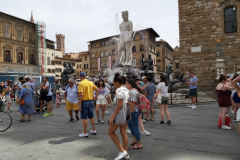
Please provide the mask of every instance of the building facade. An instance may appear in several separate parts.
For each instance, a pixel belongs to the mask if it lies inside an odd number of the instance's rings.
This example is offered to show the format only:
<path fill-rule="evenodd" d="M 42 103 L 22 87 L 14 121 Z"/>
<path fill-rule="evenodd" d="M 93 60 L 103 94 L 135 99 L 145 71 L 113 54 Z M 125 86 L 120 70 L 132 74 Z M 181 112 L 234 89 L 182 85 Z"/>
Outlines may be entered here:
<path fill-rule="evenodd" d="M 37 47 L 36 38 L 37 33 L 36 32 L 36 24 L 7 14 L 0 11 L 0 74 L 23 75 L 28 75 L 29 73 L 33 75 L 39 75 L 39 68 L 37 63 L 38 61 Z"/>
<path fill-rule="evenodd" d="M 82 71 L 82 58 L 79 58 L 76 62 L 76 79 L 80 79 L 80 74 Z"/>
<path fill-rule="evenodd" d="M 81 71 L 81 72 L 85 72 L 88 76 L 91 76 L 90 60 L 90 53 L 87 51 L 82 51 L 84 52 L 80 52 L 79 55 L 82 61 L 81 65 L 80 63 Z"/>
<path fill-rule="evenodd" d="M 100 70 L 104 70 L 107 68 L 112 68 L 119 60 L 118 50 L 118 46 L 116 42 L 113 39 L 113 37 L 119 37 L 119 35 L 115 35 L 117 36 L 113 36 L 100 39 L 91 41 L 89 43 L 90 64 L 91 72 L 91 76 L 96 76 L 99 72 Z M 152 28 L 148 28 L 148 29 L 137 31 L 134 32 L 133 41 L 133 45 L 132 49 L 133 55 L 133 64 L 138 68 L 142 67 L 141 66 L 140 61 L 143 53 L 145 59 L 147 59 L 149 54 L 151 54 L 153 60 L 154 65 L 154 69 L 156 72 L 156 38 L 160 37 Z"/>
<path fill-rule="evenodd" d="M 162 40 L 156 41 L 156 65 L 158 74 L 164 73 L 166 70 L 166 68 L 172 61 L 173 48 L 168 44 L 169 43 L 165 41 L 161 39 Z"/>
<path fill-rule="evenodd" d="M 174 63 L 179 62 L 179 68 L 180 72 L 187 74 L 189 71 L 193 71 L 199 79 L 199 85 L 206 86 L 211 85 L 216 82 L 217 73 L 216 60 L 216 54 L 223 53 L 222 57 L 224 64 L 224 69 L 223 74 L 230 74 L 236 72 L 240 67 L 238 62 L 240 58 L 239 54 L 240 50 L 240 20 L 238 19 L 240 16 L 240 2 L 237 0 L 204 0 L 200 1 L 184 0 L 178 0 L 179 6 L 179 20 L 180 42 L 180 48 L 176 57 L 174 57 Z"/>

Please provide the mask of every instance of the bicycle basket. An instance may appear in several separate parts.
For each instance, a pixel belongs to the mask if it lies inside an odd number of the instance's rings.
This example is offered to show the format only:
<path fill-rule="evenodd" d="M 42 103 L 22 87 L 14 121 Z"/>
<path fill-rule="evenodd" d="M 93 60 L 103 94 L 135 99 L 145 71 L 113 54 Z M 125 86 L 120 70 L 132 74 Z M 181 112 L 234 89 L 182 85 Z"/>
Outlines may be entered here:
<path fill-rule="evenodd" d="M 5 107 L 5 106 L 4 102 L 0 99 L 0 111 L 4 111 Z"/>

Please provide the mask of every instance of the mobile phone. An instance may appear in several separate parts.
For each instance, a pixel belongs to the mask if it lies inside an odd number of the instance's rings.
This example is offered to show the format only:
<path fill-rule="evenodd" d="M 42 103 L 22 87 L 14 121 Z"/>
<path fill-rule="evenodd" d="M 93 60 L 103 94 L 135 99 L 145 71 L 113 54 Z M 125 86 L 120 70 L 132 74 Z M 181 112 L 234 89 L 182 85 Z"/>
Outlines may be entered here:
<path fill-rule="evenodd" d="M 113 123 L 115 123 L 115 119 L 114 118 Z M 108 120 L 108 124 L 109 126 L 109 122 Z"/>

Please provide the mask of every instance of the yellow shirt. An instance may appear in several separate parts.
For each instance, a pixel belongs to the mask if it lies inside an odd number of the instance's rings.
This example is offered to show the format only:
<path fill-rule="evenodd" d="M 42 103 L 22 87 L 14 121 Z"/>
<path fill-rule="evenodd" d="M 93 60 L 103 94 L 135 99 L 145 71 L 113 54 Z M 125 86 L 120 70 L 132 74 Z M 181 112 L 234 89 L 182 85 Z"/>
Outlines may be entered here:
<path fill-rule="evenodd" d="M 86 79 L 83 80 L 79 83 L 78 92 L 83 92 L 83 99 L 81 100 L 92 100 L 93 98 L 93 91 L 97 89 L 97 88 L 94 84 L 93 82 L 89 81 Z"/>

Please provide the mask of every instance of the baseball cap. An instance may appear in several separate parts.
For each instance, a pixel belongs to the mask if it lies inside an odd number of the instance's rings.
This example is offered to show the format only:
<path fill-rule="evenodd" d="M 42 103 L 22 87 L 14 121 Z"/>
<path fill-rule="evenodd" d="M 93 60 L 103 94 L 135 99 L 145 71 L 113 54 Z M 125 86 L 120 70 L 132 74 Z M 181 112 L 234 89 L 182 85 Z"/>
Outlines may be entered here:
<path fill-rule="evenodd" d="M 86 73 L 85 72 L 81 72 L 80 75 L 80 77 L 85 77 L 86 75 Z"/>

